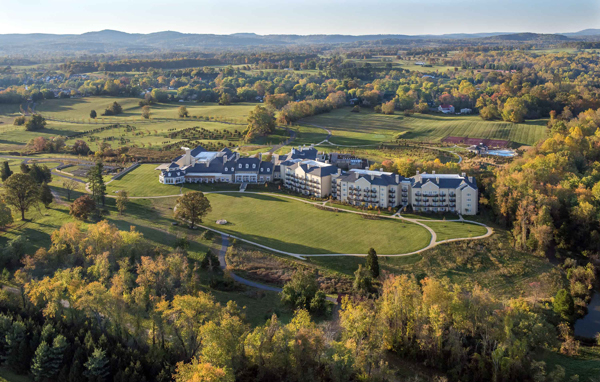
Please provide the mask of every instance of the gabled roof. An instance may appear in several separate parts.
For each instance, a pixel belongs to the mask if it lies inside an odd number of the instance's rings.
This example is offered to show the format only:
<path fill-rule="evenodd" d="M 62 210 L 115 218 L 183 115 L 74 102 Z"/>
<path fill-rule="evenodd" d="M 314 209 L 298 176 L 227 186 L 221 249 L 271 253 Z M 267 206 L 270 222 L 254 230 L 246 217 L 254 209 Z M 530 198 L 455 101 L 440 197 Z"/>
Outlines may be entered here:
<path fill-rule="evenodd" d="M 413 177 L 414 181 L 412 188 L 421 188 L 428 183 L 434 184 L 438 187 L 444 189 L 458 189 L 463 185 L 473 187 L 471 188 L 477 189 L 476 182 L 473 177 L 464 177 L 460 175 L 456 174 L 420 174 Z"/>
<path fill-rule="evenodd" d="M 382 186 L 395 185 L 400 184 L 405 178 L 401 176 L 398 177 L 398 182 L 396 179 L 396 175 L 391 173 L 386 173 L 374 171 L 357 172 L 351 170 L 345 175 L 340 178 L 342 181 L 349 182 L 353 183 L 362 178 L 372 185 Z"/>

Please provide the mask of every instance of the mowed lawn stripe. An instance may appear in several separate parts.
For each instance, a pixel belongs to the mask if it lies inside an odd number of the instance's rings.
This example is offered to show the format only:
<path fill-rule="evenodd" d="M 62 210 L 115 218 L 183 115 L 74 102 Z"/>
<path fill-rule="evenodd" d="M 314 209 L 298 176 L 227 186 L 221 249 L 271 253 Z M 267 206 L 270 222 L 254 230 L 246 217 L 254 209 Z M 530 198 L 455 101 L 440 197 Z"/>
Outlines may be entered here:
<path fill-rule="evenodd" d="M 454 136 L 508 140 L 521 144 L 530 145 L 535 143 L 546 135 L 546 120 L 534 120 L 516 124 L 500 121 L 485 121 L 476 115 L 414 114 L 410 116 L 404 116 L 397 113 L 393 115 L 378 114 L 366 109 L 361 109 L 360 113 L 352 113 L 349 108 L 342 108 L 331 112 L 306 118 L 299 123 L 307 123 L 323 126 L 333 131 L 333 137 L 329 140 L 334 143 L 355 145 L 368 144 L 393 140 L 397 133 L 405 131 L 401 138 L 423 141 L 439 141 L 448 136 Z"/>
<path fill-rule="evenodd" d="M 429 232 L 424 228 L 415 224 L 388 219 L 370 220 L 355 214 L 320 210 L 312 205 L 274 195 L 262 195 L 247 193 L 232 193 L 228 194 L 207 194 L 213 209 L 204 220 L 204 225 L 280 250 L 302 254 L 346 253 L 355 254 L 366 254 L 369 248 L 373 246 L 379 254 L 396 254 L 412 252 L 426 246 L 431 238 Z M 228 225 L 216 225 L 218 219 L 228 220 Z"/>

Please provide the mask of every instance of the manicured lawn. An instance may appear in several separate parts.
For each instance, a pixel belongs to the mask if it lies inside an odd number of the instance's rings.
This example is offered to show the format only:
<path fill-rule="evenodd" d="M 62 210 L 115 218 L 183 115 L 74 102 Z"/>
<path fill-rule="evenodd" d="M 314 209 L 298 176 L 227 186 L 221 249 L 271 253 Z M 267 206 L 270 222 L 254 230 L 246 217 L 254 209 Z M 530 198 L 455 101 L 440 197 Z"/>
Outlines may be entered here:
<path fill-rule="evenodd" d="M 126 190 L 129 196 L 153 196 L 176 195 L 180 193 L 181 185 L 166 185 L 159 183 L 159 179 L 160 171 L 154 169 L 160 164 L 143 164 L 123 176 L 122 177 L 107 184 L 107 194 L 112 195 L 121 190 Z"/>
<path fill-rule="evenodd" d="M 160 164 L 143 164 L 116 180 L 114 180 L 107 184 L 107 195 L 116 195 L 117 191 L 123 190 L 127 191 L 129 197 L 163 196 L 176 195 L 190 191 L 204 191 L 202 192 L 225 190 L 239 190 L 240 186 L 235 184 L 219 183 L 213 185 L 209 184 L 192 184 L 166 185 L 159 182 L 160 171 L 154 169 Z"/>
<path fill-rule="evenodd" d="M 432 228 L 436 233 L 437 237 L 437 241 L 448 240 L 446 239 L 465 238 L 474 237 L 484 235 L 487 231 L 485 227 L 479 225 L 460 222 L 425 222 L 423 223 Z"/>
<path fill-rule="evenodd" d="M 204 225 L 274 248 L 290 252 L 308 254 L 331 253 L 366 253 L 370 247 L 375 247 L 380 254 L 406 253 L 422 248 L 428 244 L 431 236 L 425 229 L 414 224 L 389 220 L 390 219 L 368 220 L 358 215 L 342 212 L 333 212 L 320 210 L 311 205 L 297 201 L 272 195 L 259 195 L 232 193 L 228 194 L 208 194 L 213 209 L 204 220 Z M 230 224 L 220 226 L 214 222 L 219 219 L 226 219 Z"/>
<path fill-rule="evenodd" d="M 479 138 L 488 138 L 508 140 L 524 145 L 530 145 L 545 137 L 546 131 L 546 120 L 535 120 L 520 124 L 515 124 L 499 121 L 484 121 L 477 115 L 459 116 L 455 115 L 423 114 L 416 114 L 406 117 L 398 113 L 391 115 L 378 114 L 366 108 L 361 109 L 361 113 L 352 113 L 348 107 L 300 120 L 300 124 L 306 125 L 311 124 L 322 126 L 331 130 L 333 134 L 329 141 L 333 143 L 343 145 L 363 145 L 391 141 L 397 138 L 421 141 L 440 141 L 447 136 L 465 136 Z"/>

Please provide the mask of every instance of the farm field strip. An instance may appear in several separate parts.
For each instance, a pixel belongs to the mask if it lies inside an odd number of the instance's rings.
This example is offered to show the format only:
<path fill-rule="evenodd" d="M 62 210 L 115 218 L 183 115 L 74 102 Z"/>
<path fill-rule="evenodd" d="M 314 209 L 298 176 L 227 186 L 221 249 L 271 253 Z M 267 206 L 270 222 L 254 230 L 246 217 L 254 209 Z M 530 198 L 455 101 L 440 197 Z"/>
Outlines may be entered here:
<path fill-rule="evenodd" d="M 440 115 L 418 114 L 406 117 L 398 114 L 390 115 L 377 114 L 371 111 L 363 110 L 359 113 L 352 113 L 349 108 L 342 108 L 331 112 L 306 118 L 300 121 L 301 129 L 309 129 L 312 125 L 321 126 L 331 130 L 333 135 L 330 139 L 330 143 L 344 145 L 362 145 L 390 141 L 396 138 L 409 139 L 423 141 L 439 141 L 448 136 L 454 136 L 510 140 L 518 144 L 531 145 L 546 136 L 546 120 L 535 120 L 517 124 L 499 121 L 484 121 L 475 115 L 466 115 L 460 116 L 454 115 L 444 116 Z"/>

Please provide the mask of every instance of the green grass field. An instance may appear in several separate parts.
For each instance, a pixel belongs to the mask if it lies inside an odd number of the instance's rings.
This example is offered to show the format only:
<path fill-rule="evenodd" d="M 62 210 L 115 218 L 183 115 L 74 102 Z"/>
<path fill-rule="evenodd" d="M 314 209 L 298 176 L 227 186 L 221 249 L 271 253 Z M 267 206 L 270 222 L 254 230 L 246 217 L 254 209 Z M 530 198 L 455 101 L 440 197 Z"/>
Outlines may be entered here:
<path fill-rule="evenodd" d="M 329 142 L 342 145 L 361 145 L 374 144 L 393 140 L 397 138 L 421 141 L 439 141 L 448 136 L 465 136 L 477 138 L 488 138 L 509 140 L 522 145 L 531 145 L 546 136 L 546 120 L 535 120 L 520 124 L 515 124 L 498 121 L 483 121 L 478 115 L 463 115 L 417 114 L 407 117 L 397 113 L 393 115 L 378 114 L 363 108 L 360 113 L 352 113 L 349 108 L 342 108 L 331 112 L 306 118 L 300 121 L 302 128 L 312 128 L 306 133 L 310 138 L 310 134 L 319 134 L 311 124 L 321 126 L 330 129 L 333 134 Z M 327 135 L 321 130 L 322 137 Z"/>
<path fill-rule="evenodd" d="M 34 380 L 33 379 L 26 375 L 19 375 L 6 368 L 2 367 L 1 369 L 0 367 L 0 382 L 31 382 Z"/>
<path fill-rule="evenodd" d="M 487 231 L 485 227 L 479 225 L 460 222 L 423 222 L 436 232 L 437 241 L 459 238 L 469 238 L 484 235 Z"/>
<path fill-rule="evenodd" d="M 386 219 L 376 220 L 365 219 L 358 215 L 341 212 L 322 211 L 308 204 L 274 195 L 259 195 L 232 193 L 230 194 L 208 194 L 213 209 L 204 220 L 205 225 L 273 248 L 296 253 L 312 254 L 327 253 L 366 253 L 370 247 L 376 247 L 381 254 L 404 253 L 414 251 L 427 245 L 430 239 L 429 233 L 423 228 L 413 224 Z M 228 220 L 228 225 L 218 225 L 214 222 L 219 219 Z"/>
<path fill-rule="evenodd" d="M 184 139 L 180 137 L 171 139 L 166 135 L 175 130 L 180 130 L 192 127 L 200 127 L 213 132 L 230 131 L 244 131 L 248 114 L 257 104 L 251 103 L 241 103 L 224 106 L 213 103 L 158 103 L 151 106 L 151 118 L 147 120 L 142 118 L 138 98 L 112 97 L 89 97 L 83 98 L 45 100 L 36 107 L 36 111 L 41 113 L 48 121 L 45 130 L 32 132 L 25 131 L 24 126 L 13 126 L 13 119 L 19 115 L 19 105 L 0 105 L 0 148 L 8 151 L 20 149 L 33 138 L 40 136 L 47 138 L 58 136 L 70 136 L 76 133 L 87 132 L 100 127 L 116 124 L 136 126 L 136 131 L 130 133 L 124 128 L 107 130 L 78 138 L 86 141 L 92 150 L 97 149 L 100 142 L 107 138 L 115 139 L 107 142 L 114 148 L 125 145 L 129 146 L 133 144 L 147 148 L 161 146 Z M 115 101 L 123 107 L 123 113 L 116 116 L 102 116 L 104 109 Z M 278 133 L 257 143 L 269 143 L 276 144 L 287 139 L 287 133 L 281 129 Z M 223 145 L 240 144 L 239 138 L 217 139 L 210 138 L 201 142 Z M 183 105 L 188 109 L 190 117 L 184 119 L 178 118 L 177 109 Z M 96 110 L 98 116 L 95 120 L 89 117 L 90 110 Z"/>

